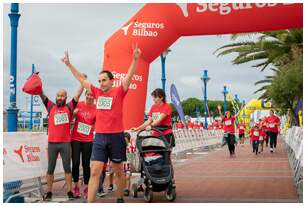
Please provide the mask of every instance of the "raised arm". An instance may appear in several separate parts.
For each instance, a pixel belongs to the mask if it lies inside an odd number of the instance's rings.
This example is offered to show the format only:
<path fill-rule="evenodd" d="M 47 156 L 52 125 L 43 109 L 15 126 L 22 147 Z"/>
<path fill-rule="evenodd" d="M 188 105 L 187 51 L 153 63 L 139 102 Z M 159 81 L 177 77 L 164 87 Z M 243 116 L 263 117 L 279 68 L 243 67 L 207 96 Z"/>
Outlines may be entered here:
<path fill-rule="evenodd" d="M 137 43 L 136 46 L 133 50 L 133 57 L 132 62 L 128 70 L 127 74 L 123 80 L 122 79 L 123 90 L 126 91 L 127 91 L 129 87 L 133 76 L 135 72 L 137 66 L 138 60 L 141 54 L 141 50 L 139 49 Z"/>
<path fill-rule="evenodd" d="M 75 102 L 78 102 L 80 97 L 82 94 L 84 90 L 84 87 L 81 85 L 80 85 L 77 91 L 77 92 L 73 98 L 74 98 Z"/>
<path fill-rule="evenodd" d="M 221 107 L 219 104 L 217 107 L 219 114 L 222 120 L 224 117 L 223 113 L 222 115 Z"/>
<path fill-rule="evenodd" d="M 90 86 L 91 84 L 87 81 L 86 77 L 73 66 L 70 62 L 68 51 L 66 51 L 63 58 L 62 59 L 63 63 L 65 63 L 65 64 L 70 70 L 74 76 L 86 90 L 90 91 Z"/>

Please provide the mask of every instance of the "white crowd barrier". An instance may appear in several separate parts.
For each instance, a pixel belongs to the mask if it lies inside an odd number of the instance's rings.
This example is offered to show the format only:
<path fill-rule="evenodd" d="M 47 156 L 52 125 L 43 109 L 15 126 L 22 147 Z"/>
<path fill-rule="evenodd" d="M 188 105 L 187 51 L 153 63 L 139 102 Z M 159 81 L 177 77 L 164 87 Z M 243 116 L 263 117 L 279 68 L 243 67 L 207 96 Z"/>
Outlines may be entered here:
<path fill-rule="evenodd" d="M 288 153 L 289 162 L 294 174 L 294 181 L 297 188 L 299 197 L 302 202 L 303 198 L 303 129 L 299 127 L 292 127 L 285 132 L 287 133 L 282 134 L 282 138 L 283 138 L 286 144 Z"/>
<path fill-rule="evenodd" d="M 176 147 L 174 147 L 173 152 L 175 154 L 188 150 L 208 146 L 215 145 L 221 143 L 223 135 L 223 131 L 221 130 L 214 130 L 194 129 L 178 129 L 173 131 L 175 137 Z"/>
<path fill-rule="evenodd" d="M 42 188 L 41 177 L 45 177 L 48 164 L 48 155 L 47 151 L 48 143 L 48 138 L 46 133 L 18 132 L 4 132 L 3 139 L 3 175 L 4 191 L 9 192 L 15 190 L 20 192 L 19 194 L 26 194 L 34 192 L 40 193 L 36 196 L 42 196 Z M 175 138 L 176 146 L 173 150 L 173 154 L 176 154 L 193 149 L 220 144 L 222 140 L 223 134 L 222 130 L 185 129 L 184 129 L 173 130 Z M 60 155 L 59 154 L 54 176 L 63 175 L 64 173 Z M 132 164 L 137 162 L 137 156 L 135 153 L 130 160 Z M 20 191 L 21 185 L 26 185 L 26 182 L 29 186 L 26 190 Z M 136 133 L 132 133 L 132 140 L 135 145 Z M 15 188 L 17 184 L 19 188 Z M 12 196 L 17 196 L 18 194 L 16 194 Z"/>
<path fill-rule="evenodd" d="M 3 139 L 3 182 L 8 182 L 17 180 L 21 180 L 45 176 L 47 171 L 48 161 L 47 151 L 48 143 L 48 138 L 46 133 L 17 132 L 10 132 L 8 133 L 4 132 Z M 63 169 L 60 155 L 59 155 L 56 167 L 55 174 L 63 173 Z"/>

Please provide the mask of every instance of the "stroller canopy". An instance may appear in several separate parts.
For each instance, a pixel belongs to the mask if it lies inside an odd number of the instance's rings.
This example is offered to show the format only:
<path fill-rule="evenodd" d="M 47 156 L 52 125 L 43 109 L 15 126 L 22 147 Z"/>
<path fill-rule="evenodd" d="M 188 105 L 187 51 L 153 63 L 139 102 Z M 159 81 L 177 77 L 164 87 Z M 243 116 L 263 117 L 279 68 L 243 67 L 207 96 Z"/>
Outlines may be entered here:
<path fill-rule="evenodd" d="M 164 141 L 160 138 L 152 137 L 147 138 L 143 139 L 142 144 L 141 142 L 141 147 L 150 147 L 148 146 L 158 147 L 167 148 L 167 146 Z"/>

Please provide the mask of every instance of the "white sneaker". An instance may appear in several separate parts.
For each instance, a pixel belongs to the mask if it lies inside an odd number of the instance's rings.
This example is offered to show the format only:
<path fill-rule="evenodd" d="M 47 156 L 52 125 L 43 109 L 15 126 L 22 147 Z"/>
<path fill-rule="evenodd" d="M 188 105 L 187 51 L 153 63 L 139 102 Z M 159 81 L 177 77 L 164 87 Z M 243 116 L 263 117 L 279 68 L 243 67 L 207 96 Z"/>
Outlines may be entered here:
<path fill-rule="evenodd" d="M 270 152 L 273 153 L 273 148 L 270 148 Z"/>

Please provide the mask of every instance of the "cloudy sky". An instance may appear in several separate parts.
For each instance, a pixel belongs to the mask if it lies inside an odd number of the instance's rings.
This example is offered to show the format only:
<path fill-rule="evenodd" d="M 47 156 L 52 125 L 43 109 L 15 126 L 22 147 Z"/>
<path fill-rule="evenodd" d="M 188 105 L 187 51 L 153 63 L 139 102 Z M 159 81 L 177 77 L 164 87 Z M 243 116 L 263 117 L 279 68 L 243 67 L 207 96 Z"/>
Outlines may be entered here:
<path fill-rule="evenodd" d="M 17 101 L 19 109 L 25 109 L 27 95 L 21 91 L 21 87 L 31 72 L 31 65 L 34 63 L 43 81 L 45 93 L 51 98 L 55 98 L 56 91 L 60 88 L 66 88 L 71 97 L 78 87 L 78 83 L 60 60 L 65 50 L 69 49 L 71 59 L 76 66 L 87 73 L 90 81 L 97 82 L 97 74 L 101 67 L 103 59 L 103 48 L 104 42 L 144 5 L 142 4 L 27 4 L 20 4 L 20 17 L 18 31 L 18 50 Z M 170 85 L 174 82 L 182 100 L 190 97 L 203 98 L 200 79 L 203 69 L 207 69 L 211 79 L 208 85 L 208 99 L 224 99 L 221 93 L 223 85 L 227 85 L 232 94 L 238 94 L 239 98 L 248 101 L 259 96 L 252 94 L 256 89 L 254 82 L 262 79 L 269 71 L 261 72 L 251 67 L 251 64 L 238 65 L 232 65 L 231 61 L 235 55 L 217 58 L 213 53 L 217 48 L 232 42 L 229 35 L 221 36 L 203 36 L 183 37 L 172 45 L 166 61 L 167 95 L 169 95 Z M 10 28 L 8 15 L 11 6 L 5 3 L 3 17 L 4 70 L 4 92 L 4 108 L 8 108 L 9 100 Z M 148 85 L 147 101 L 146 108 L 148 109 L 152 101 L 149 95 L 152 90 L 161 86 L 161 62 L 159 57 L 151 64 Z M 246 37 L 238 40 L 246 40 Z"/>

